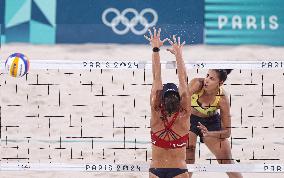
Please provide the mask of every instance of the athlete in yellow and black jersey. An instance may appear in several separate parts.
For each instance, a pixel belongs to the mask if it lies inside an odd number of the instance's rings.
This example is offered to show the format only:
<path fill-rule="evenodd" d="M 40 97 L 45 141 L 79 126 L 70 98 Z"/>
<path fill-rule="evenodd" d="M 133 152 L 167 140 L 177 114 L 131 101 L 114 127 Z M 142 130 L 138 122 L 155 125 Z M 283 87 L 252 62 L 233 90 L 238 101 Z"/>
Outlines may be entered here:
<path fill-rule="evenodd" d="M 198 135 L 200 137 L 200 141 L 205 143 L 208 148 L 215 156 L 217 160 L 220 164 L 233 164 L 234 162 L 232 157 L 230 144 L 228 140 L 231 134 L 231 126 L 230 103 L 227 95 L 222 86 L 231 70 L 221 69 L 222 70 L 214 69 L 210 69 L 207 74 L 206 78 L 199 78 L 193 79 L 190 83 L 188 87 L 189 92 L 191 96 L 191 105 L 190 128 L 188 146 L 187 144 L 186 160 L 187 164 L 195 164 L 195 151 L 197 139 Z M 230 178 L 242 178 L 241 174 L 237 172 L 226 172 Z M 189 178 L 193 174 L 189 172 Z"/>

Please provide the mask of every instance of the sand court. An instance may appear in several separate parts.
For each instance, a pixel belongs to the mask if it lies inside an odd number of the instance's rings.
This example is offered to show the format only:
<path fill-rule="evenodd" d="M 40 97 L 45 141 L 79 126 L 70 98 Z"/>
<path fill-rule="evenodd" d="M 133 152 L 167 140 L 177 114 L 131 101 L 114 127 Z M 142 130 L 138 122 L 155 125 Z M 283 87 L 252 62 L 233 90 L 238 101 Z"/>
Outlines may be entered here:
<path fill-rule="evenodd" d="M 29 56 L 31 61 L 31 69 L 27 76 L 15 79 L 2 72 L 0 76 L 1 126 L 1 164 L 17 164 L 21 165 L 38 164 L 48 164 L 54 165 L 59 163 L 67 165 L 102 164 L 136 164 L 149 165 L 151 158 L 150 130 L 149 126 L 150 112 L 149 97 L 152 79 L 151 70 L 147 69 L 50 69 L 46 70 L 33 68 L 33 61 L 50 60 L 57 60 L 76 61 L 80 63 L 86 59 L 97 61 L 104 59 L 110 61 L 151 61 L 151 52 L 148 46 L 136 45 L 72 45 L 38 46 L 18 44 L 2 45 L 1 52 L 1 58 L 6 58 L 15 48 Z M 230 95 L 232 122 L 232 134 L 230 138 L 233 156 L 240 164 L 282 164 L 284 159 L 283 153 L 284 145 L 282 133 L 284 129 L 283 112 L 284 85 L 283 80 L 283 69 L 235 69 L 229 76 L 224 88 Z M 185 48 L 184 57 L 186 62 L 194 61 L 225 60 L 231 61 L 242 60 L 264 60 L 271 59 L 280 60 L 284 49 L 275 47 L 253 46 L 225 47 L 193 46 Z M 99 172 L 84 172 L 67 170 L 71 172 L 57 171 L 35 172 L 27 170 L 23 172 L 13 171 L 1 171 L 1 177 L 68 177 L 76 175 L 82 177 L 148 177 L 148 172 Z M 216 165 L 217 161 L 204 144 L 197 143 L 196 163 L 205 165 L 211 163 Z M 163 81 L 177 82 L 176 69 L 162 69 Z M 207 71 L 206 69 L 187 69 L 189 79 L 196 77 L 204 77 Z M 209 173 L 197 172 L 192 177 L 226 177 L 225 173 Z M 284 174 L 246 173 L 244 177 L 280 177 Z M 172 61 L 173 57 L 165 51 L 161 51 L 162 61 Z M 111 55 L 109 51 L 115 51 Z"/>

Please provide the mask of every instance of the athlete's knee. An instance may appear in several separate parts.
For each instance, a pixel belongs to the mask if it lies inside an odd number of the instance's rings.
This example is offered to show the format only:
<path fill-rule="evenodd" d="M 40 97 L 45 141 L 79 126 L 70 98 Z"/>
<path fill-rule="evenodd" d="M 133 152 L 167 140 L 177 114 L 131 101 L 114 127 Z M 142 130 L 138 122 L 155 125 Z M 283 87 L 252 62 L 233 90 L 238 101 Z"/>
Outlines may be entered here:
<path fill-rule="evenodd" d="M 238 172 L 227 172 L 227 174 L 229 177 L 230 178 L 243 178 L 242 174 Z"/>
<path fill-rule="evenodd" d="M 228 150 L 222 150 L 222 151 L 216 154 L 215 155 L 220 165 L 221 164 L 232 164 L 234 163 L 234 159 L 233 159 L 230 151 Z"/>
<path fill-rule="evenodd" d="M 233 159 L 228 159 L 230 158 L 226 159 L 217 159 L 218 163 L 221 164 L 233 164 L 234 163 Z"/>

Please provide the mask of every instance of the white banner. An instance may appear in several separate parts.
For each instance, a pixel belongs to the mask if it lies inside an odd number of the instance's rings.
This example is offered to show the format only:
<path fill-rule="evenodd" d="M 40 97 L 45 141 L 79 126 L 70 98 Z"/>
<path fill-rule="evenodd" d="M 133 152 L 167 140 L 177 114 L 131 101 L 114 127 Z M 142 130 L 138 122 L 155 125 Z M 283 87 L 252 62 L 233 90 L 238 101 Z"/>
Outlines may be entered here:
<path fill-rule="evenodd" d="M 149 168 L 149 165 L 145 163 L 137 164 L 80 164 L 76 164 L 52 163 L 48 164 L 24 163 L 15 164 L 9 163 L 0 163 L 0 171 L 65 171 L 88 172 L 148 172 Z M 284 164 L 203 164 L 205 165 L 199 164 L 188 164 L 187 167 L 189 172 L 232 172 L 255 173 L 284 173 Z"/>
<path fill-rule="evenodd" d="M 107 60 L 49 60 L 30 60 L 30 70 L 47 69 L 88 69 L 86 70 L 95 69 L 128 69 L 132 70 L 141 69 L 152 69 L 152 65 L 151 61 L 138 61 L 132 60 L 134 61 L 111 60 L 107 61 Z M 189 69 L 284 69 L 284 61 L 239 61 L 199 61 L 193 62 L 185 61 L 186 68 Z M 161 61 L 161 65 L 162 69 L 175 69 L 176 65 L 175 61 Z M 4 71 L 5 64 L 2 60 L 1 65 L 1 71 Z"/>

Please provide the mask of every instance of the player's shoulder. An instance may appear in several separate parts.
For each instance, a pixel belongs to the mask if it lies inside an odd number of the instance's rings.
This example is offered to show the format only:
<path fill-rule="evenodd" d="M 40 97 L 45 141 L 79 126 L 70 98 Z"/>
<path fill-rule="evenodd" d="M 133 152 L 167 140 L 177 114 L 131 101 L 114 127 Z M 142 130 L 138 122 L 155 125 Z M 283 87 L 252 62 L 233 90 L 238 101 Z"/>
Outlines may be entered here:
<path fill-rule="evenodd" d="M 220 102 L 219 100 L 220 105 L 224 104 L 228 104 L 229 102 L 229 94 L 223 87 L 220 95 L 221 97 L 220 98 Z"/>

